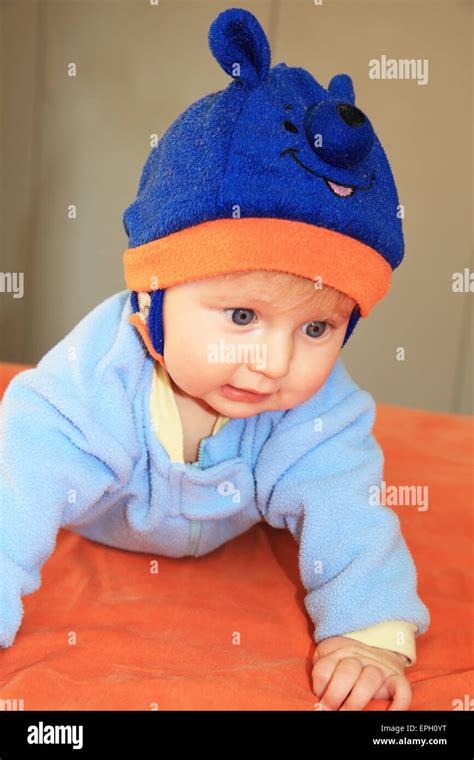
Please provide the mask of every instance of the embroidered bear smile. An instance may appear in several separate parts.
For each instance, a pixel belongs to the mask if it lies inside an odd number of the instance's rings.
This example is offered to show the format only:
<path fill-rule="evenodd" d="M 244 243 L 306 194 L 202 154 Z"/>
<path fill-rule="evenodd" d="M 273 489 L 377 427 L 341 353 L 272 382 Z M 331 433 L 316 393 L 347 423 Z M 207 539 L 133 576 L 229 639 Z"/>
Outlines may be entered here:
<path fill-rule="evenodd" d="M 308 167 L 295 156 L 297 149 L 293 148 L 288 148 L 281 152 L 280 157 L 282 157 L 289 154 L 296 163 L 307 171 L 315 176 L 321 177 L 332 192 L 339 197 L 348 197 L 354 194 L 355 190 L 362 190 L 366 191 L 371 189 L 375 176 L 371 175 L 371 180 L 369 185 L 365 187 L 360 187 L 352 185 L 343 185 L 339 183 L 336 183 L 324 175 L 318 173 Z"/>

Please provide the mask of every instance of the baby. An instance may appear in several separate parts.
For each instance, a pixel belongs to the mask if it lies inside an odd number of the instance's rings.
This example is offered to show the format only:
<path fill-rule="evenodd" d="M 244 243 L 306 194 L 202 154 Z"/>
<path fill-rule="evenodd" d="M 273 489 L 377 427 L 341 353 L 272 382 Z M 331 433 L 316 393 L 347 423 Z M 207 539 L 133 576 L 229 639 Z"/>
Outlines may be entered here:
<path fill-rule="evenodd" d="M 391 273 L 404 257 L 397 194 L 388 161 L 367 117 L 355 107 L 352 83 L 347 74 L 333 77 L 326 92 L 307 71 L 280 64 L 271 69 L 269 44 L 257 19 L 246 10 L 230 9 L 218 15 L 209 29 L 209 44 L 216 59 L 233 78 L 227 88 L 195 102 L 171 125 L 145 163 L 136 199 L 123 214 L 130 245 L 123 256 L 127 289 L 110 297 L 92 311 L 32 369 L 18 374 L 9 385 L 3 399 L 0 456 L 0 541 L 0 646 L 11 647 L 24 615 L 21 597 L 41 587 L 40 569 L 53 551 L 59 527 L 120 549 L 177 557 L 205 555 L 263 520 L 273 527 L 289 529 L 297 543 L 306 608 L 314 624 L 313 688 L 323 710 L 362 710 L 372 698 L 393 700 L 390 709 L 407 710 L 412 696 L 405 669 L 416 661 L 415 639 L 430 626 L 429 612 L 416 592 L 416 571 L 394 511 L 372 501 L 371 490 L 383 480 L 383 454 L 372 433 L 376 402 L 349 377 L 339 355 L 355 326 L 388 291 Z"/>

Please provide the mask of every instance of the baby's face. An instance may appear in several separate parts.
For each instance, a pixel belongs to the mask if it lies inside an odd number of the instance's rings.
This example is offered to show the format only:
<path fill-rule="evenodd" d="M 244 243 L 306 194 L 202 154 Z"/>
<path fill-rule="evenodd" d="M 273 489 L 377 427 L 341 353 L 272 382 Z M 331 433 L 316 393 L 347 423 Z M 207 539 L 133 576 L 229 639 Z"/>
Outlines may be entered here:
<path fill-rule="evenodd" d="M 351 312 L 347 310 L 341 314 L 318 306 L 318 290 L 308 299 L 288 297 L 279 305 L 279 294 L 257 289 L 250 276 L 239 282 L 216 277 L 166 288 L 163 305 L 164 358 L 171 381 L 184 394 L 205 403 L 215 411 L 230 418 L 245 418 L 265 411 L 290 409 L 302 403 L 320 389 L 331 372 L 343 342 Z M 224 385 L 268 395 L 242 400 Z M 144 318 L 149 297 L 140 293 L 139 300 Z"/>

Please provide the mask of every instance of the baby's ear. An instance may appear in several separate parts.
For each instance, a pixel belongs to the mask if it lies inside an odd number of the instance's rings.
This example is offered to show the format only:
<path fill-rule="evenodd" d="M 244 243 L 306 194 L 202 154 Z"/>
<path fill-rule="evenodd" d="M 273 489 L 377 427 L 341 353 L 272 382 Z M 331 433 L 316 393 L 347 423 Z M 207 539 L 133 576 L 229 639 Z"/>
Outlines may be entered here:
<path fill-rule="evenodd" d="M 268 76 L 271 59 L 270 47 L 264 31 L 259 22 L 254 15 L 245 9 L 229 8 L 218 15 L 211 24 L 208 35 L 208 42 L 212 53 L 225 72 L 251 89 L 255 87 Z"/>
<path fill-rule="evenodd" d="M 151 298 L 150 294 L 146 292 L 139 292 L 137 298 L 138 298 L 138 302 L 140 313 L 140 318 L 145 325 L 148 320 L 149 310 L 150 306 Z"/>

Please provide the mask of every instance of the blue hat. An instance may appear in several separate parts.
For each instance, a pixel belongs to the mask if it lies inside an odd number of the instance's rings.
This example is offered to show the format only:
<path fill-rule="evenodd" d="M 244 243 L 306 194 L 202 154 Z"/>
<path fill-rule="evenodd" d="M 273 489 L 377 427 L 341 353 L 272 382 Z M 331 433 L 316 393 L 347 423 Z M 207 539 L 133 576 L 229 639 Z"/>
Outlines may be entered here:
<path fill-rule="evenodd" d="M 231 8 L 217 15 L 209 30 L 209 46 L 215 58 L 232 80 L 225 89 L 206 95 L 188 107 L 171 125 L 152 150 L 143 169 L 136 198 L 122 215 L 129 243 L 123 256 L 125 280 L 132 293 L 133 314 L 128 319 L 139 331 L 151 354 L 165 367 L 162 308 L 165 289 L 174 285 L 230 272 L 270 270 L 301 276 L 334 288 L 356 300 L 342 346 L 346 343 L 360 317 L 364 318 L 389 290 L 392 271 L 401 263 L 405 251 L 397 191 L 387 157 L 368 117 L 356 106 L 352 79 L 346 74 L 335 75 L 325 90 L 307 70 L 280 63 L 270 69 L 270 45 L 258 20 L 248 10 Z M 139 317 L 137 295 L 141 291 L 153 293 L 147 325 Z"/>

